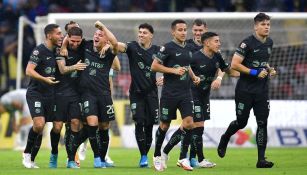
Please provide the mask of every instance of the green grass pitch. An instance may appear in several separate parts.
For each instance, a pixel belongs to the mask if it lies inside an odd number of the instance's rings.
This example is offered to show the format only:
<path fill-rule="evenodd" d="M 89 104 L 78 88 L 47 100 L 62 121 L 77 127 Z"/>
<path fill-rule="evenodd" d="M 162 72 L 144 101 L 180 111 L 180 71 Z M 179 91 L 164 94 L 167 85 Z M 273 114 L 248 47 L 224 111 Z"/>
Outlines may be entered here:
<path fill-rule="evenodd" d="M 22 159 L 21 152 L 8 150 L 0 150 L 0 175 L 24 175 L 28 174 L 43 175 L 51 175 L 55 174 L 60 175 L 89 175 L 93 174 L 118 175 L 179 175 L 183 174 L 204 175 L 255 175 L 268 175 L 272 174 L 279 175 L 299 175 L 306 174 L 307 170 L 307 148 L 268 148 L 267 153 L 268 159 L 276 163 L 272 169 L 255 169 L 257 153 L 256 148 L 235 148 L 227 150 L 227 155 L 222 159 L 217 156 L 216 149 L 204 149 L 205 157 L 218 164 L 215 168 L 209 169 L 194 169 L 194 171 L 190 172 L 185 171 L 180 168 L 176 167 L 176 163 L 179 153 L 179 149 L 172 150 L 170 154 L 170 160 L 168 163 L 168 168 L 163 172 L 157 172 L 152 168 L 138 168 L 139 154 L 137 149 L 112 148 L 110 154 L 116 165 L 114 168 L 100 169 L 93 169 L 93 158 L 91 149 L 88 149 L 86 160 L 81 162 L 81 169 L 69 169 L 65 168 L 66 154 L 65 150 L 61 148 L 59 153 L 58 168 L 56 169 L 48 169 L 49 154 L 50 150 L 43 149 L 39 151 L 36 161 L 40 169 L 26 169 L 22 166 L 21 161 Z M 149 155 L 150 165 L 152 165 L 152 150 Z"/>

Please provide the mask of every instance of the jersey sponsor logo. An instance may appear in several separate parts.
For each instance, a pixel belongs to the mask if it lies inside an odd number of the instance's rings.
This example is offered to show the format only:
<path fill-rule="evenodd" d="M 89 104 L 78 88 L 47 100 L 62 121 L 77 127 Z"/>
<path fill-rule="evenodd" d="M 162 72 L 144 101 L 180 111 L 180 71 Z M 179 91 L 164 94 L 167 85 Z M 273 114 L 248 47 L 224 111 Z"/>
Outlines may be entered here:
<path fill-rule="evenodd" d="M 143 62 L 138 62 L 138 65 L 140 69 L 144 69 L 145 67 Z"/>
<path fill-rule="evenodd" d="M 253 52 L 255 53 L 260 51 L 260 49 L 254 49 Z"/>
<path fill-rule="evenodd" d="M 267 62 L 260 62 L 257 60 L 256 60 L 252 62 L 252 66 L 255 67 L 265 67 L 267 64 Z"/>
<path fill-rule="evenodd" d="M 183 53 L 177 53 L 174 55 L 179 56 Z"/>
<path fill-rule="evenodd" d="M 245 47 L 246 49 L 246 45 L 243 41 L 240 46 L 240 48 L 244 49 Z"/>
<path fill-rule="evenodd" d="M 46 67 L 44 71 L 45 71 L 46 74 L 51 74 L 52 70 L 52 68 L 50 67 Z"/>
<path fill-rule="evenodd" d="M 90 68 L 89 71 L 89 75 L 94 76 L 96 76 L 96 69 Z"/>
<path fill-rule="evenodd" d="M 39 52 L 38 50 L 34 50 L 32 54 L 36 56 L 40 53 Z"/>

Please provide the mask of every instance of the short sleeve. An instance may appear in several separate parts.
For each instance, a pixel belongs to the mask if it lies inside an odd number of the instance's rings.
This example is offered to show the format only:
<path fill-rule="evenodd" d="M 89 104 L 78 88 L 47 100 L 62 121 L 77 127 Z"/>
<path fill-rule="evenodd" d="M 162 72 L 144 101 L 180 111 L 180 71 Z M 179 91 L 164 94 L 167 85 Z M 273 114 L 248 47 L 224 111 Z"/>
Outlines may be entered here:
<path fill-rule="evenodd" d="M 236 54 L 242 57 L 242 58 L 246 58 L 245 57 L 249 48 L 247 40 L 243 40 L 236 49 L 235 54 Z"/>
<path fill-rule="evenodd" d="M 155 54 L 153 55 L 155 59 L 156 59 L 160 62 L 162 63 L 167 59 L 169 55 L 166 48 L 164 47 L 166 46 L 161 46 L 159 51 Z"/>
<path fill-rule="evenodd" d="M 34 49 L 31 54 L 30 56 L 29 63 L 31 63 L 37 65 L 38 65 L 41 60 L 40 55 L 40 53 L 38 49 Z"/>
<path fill-rule="evenodd" d="M 217 55 L 220 67 L 219 68 L 224 72 L 230 68 L 230 64 L 226 62 L 225 61 L 223 57 L 219 52 Z"/>

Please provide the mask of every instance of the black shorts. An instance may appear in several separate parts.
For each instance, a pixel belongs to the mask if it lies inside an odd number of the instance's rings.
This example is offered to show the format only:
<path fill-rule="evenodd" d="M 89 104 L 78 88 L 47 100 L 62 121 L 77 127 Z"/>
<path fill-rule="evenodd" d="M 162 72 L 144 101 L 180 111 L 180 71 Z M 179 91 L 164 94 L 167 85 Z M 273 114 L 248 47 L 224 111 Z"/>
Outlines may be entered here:
<path fill-rule="evenodd" d="M 50 122 L 54 121 L 54 116 L 55 106 L 54 97 L 44 97 L 41 95 L 37 93 L 35 95 L 27 93 L 26 96 L 26 98 L 28 105 L 32 118 L 41 116 L 45 118 L 45 122 Z"/>
<path fill-rule="evenodd" d="M 237 119 L 243 118 L 244 119 L 248 118 L 250 113 L 250 111 L 253 107 L 254 115 L 257 117 L 266 118 L 268 117 L 270 108 L 269 101 L 268 93 L 255 94 L 236 90 L 235 97 L 236 107 L 236 111 Z"/>
<path fill-rule="evenodd" d="M 137 94 L 130 94 L 130 106 L 132 114 L 133 120 L 138 123 L 151 124 L 158 124 L 159 118 L 158 119 L 159 109 L 159 104 L 158 97 L 149 96 Z"/>
<path fill-rule="evenodd" d="M 69 97 L 61 96 L 57 96 L 55 97 L 56 109 L 55 114 L 54 121 L 61 121 L 65 122 L 70 121 L 73 119 L 81 119 L 81 100 L 79 96 L 73 96 Z"/>
<path fill-rule="evenodd" d="M 98 117 L 99 122 L 105 122 L 115 120 L 115 116 L 112 98 L 111 99 L 111 95 L 103 95 L 97 96 L 99 95 L 92 94 L 89 92 L 84 92 L 82 95 L 81 100 L 82 98 L 83 111 L 84 117 L 88 117 L 89 116 L 94 115 Z"/>
<path fill-rule="evenodd" d="M 193 92 L 194 110 L 194 116 L 193 118 L 194 122 L 201 122 L 206 120 L 210 120 L 210 101 L 209 99 L 210 93 L 208 93 L 204 95 L 201 94 L 196 92 Z"/>
<path fill-rule="evenodd" d="M 183 119 L 188 116 L 193 116 L 193 100 L 191 95 L 187 96 L 178 98 L 173 98 L 163 97 L 162 95 L 160 102 L 160 120 L 164 122 L 171 122 L 171 120 L 175 120 L 177 118 L 176 114 L 177 108 L 180 111 L 182 119 Z"/>

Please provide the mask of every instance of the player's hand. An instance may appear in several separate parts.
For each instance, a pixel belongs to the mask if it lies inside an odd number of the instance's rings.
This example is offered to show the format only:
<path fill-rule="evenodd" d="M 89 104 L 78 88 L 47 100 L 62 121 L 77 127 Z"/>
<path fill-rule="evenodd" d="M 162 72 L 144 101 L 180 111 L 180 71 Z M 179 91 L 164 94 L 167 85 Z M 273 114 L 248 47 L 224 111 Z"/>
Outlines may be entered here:
<path fill-rule="evenodd" d="M 258 74 L 258 78 L 262 79 L 266 77 L 267 77 L 268 73 L 266 69 L 262 69 L 260 73 Z"/>
<path fill-rule="evenodd" d="M 271 77 L 276 76 L 277 72 L 276 71 L 273 67 L 270 67 L 269 70 L 269 76 Z"/>
<path fill-rule="evenodd" d="M 62 56 L 66 56 L 67 57 L 68 56 L 68 52 L 67 48 L 61 48 L 60 51 L 60 55 Z"/>
<path fill-rule="evenodd" d="M 193 83 L 196 85 L 198 85 L 200 82 L 200 77 L 196 76 L 195 75 L 192 79 Z"/>
<path fill-rule="evenodd" d="M 78 70 L 79 71 L 84 70 L 87 66 L 87 64 L 86 63 L 82 63 L 80 59 L 75 65 L 73 65 L 74 70 Z"/>
<path fill-rule="evenodd" d="M 99 21 L 96 21 L 95 23 L 95 27 L 101 30 L 103 29 L 104 24 Z"/>
<path fill-rule="evenodd" d="M 50 85 L 54 85 L 60 82 L 60 81 L 57 80 L 53 77 L 45 77 L 45 82 Z"/>
<path fill-rule="evenodd" d="M 176 67 L 178 68 L 174 68 L 174 74 L 177 75 L 181 76 L 188 70 L 184 67 Z"/>
<path fill-rule="evenodd" d="M 164 76 L 162 76 L 156 79 L 156 85 L 158 86 L 162 86 L 164 83 Z"/>
<path fill-rule="evenodd" d="M 216 90 L 220 88 L 221 84 L 221 79 L 217 79 L 213 81 L 211 85 L 211 89 L 214 90 Z"/>
<path fill-rule="evenodd" d="M 107 44 L 100 50 L 99 55 L 100 53 L 100 58 L 104 57 L 102 56 L 105 55 L 106 51 L 110 48 L 110 44 Z"/>

